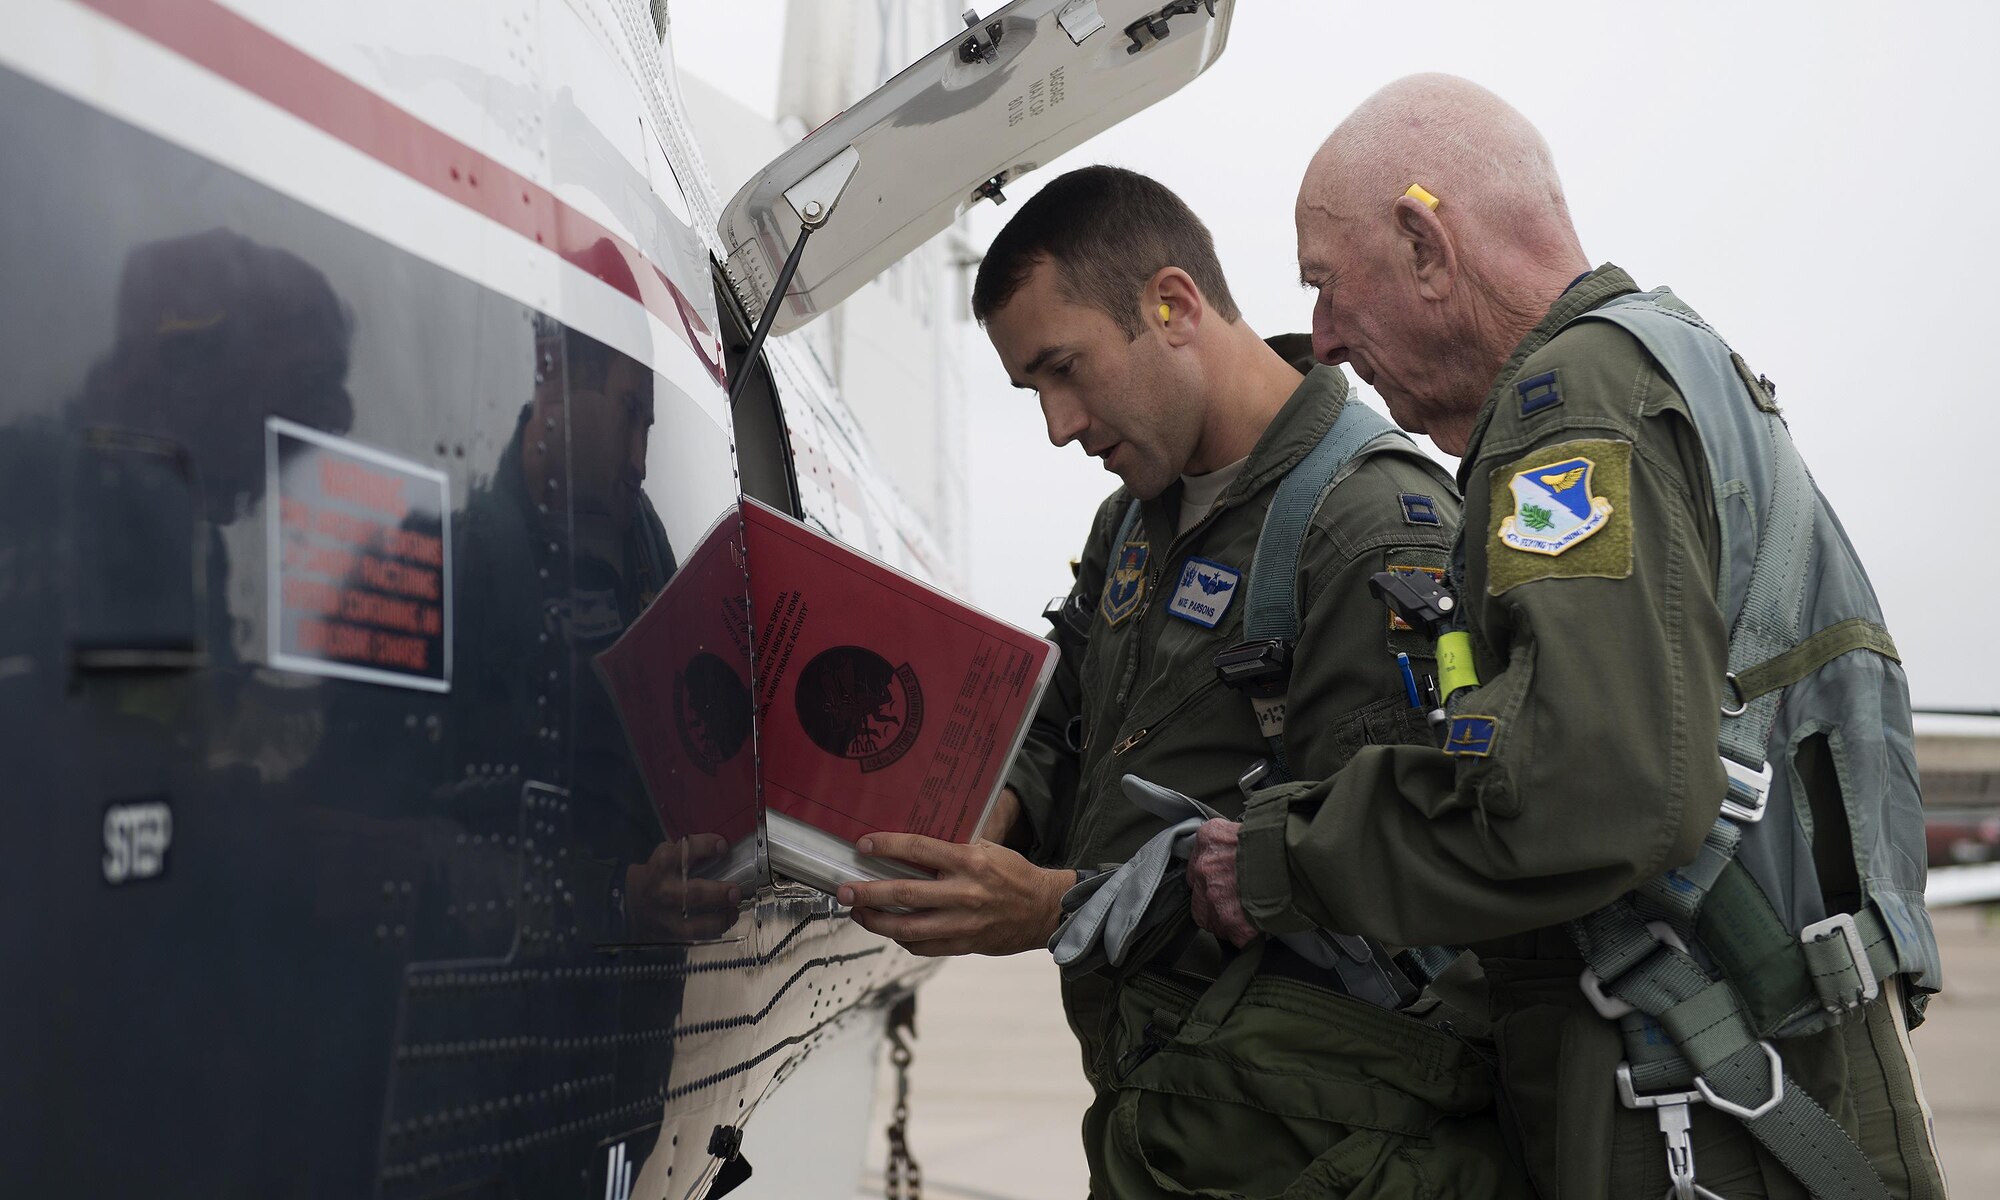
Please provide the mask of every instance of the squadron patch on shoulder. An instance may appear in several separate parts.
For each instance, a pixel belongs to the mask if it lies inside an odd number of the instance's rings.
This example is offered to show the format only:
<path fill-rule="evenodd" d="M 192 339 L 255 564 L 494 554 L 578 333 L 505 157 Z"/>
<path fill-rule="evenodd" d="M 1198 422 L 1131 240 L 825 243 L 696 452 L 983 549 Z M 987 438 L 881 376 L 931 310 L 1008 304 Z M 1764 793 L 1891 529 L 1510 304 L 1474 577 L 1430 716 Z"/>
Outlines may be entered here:
<path fill-rule="evenodd" d="M 1128 540 L 1118 549 L 1114 567 L 1106 584 L 1100 604 L 1100 610 L 1108 626 L 1115 627 L 1134 612 L 1140 604 L 1145 588 L 1145 570 L 1149 555 L 1149 544 L 1143 540 Z"/>
<path fill-rule="evenodd" d="M 1633 515 L 1630 511 L 1630 442 L 1590 439 L 1555 444 L 1493 471 L 1489 477 L 1491 543 L 1488 566 L 1488 592 L 1494 595 L 1531 580 L 1553 577 L 1626 578 L 1632 573 Z"/>
<path fill-rule="evenodd" d="M 1592 494 L 1592 475 L 1596 465 L 1592 459 L 1580 456 L 1514 473 L 1510 485 L 1515 505 L 1514 515 L 1502 519 L 1498 540 L 1517 550 L 1553 556 L 1562 554 L 1604 528 L 1612 516 L 1612 505 L 1606 497 Z"/>
<path fill-rule="evenodd" d="M 1215 628 L 1225 615 L 1236 592 L 1242 574 L 1237 570 L 1204 558 L 1190 557 L 1185 563 L 1167 611 L 1172 615 L 1210 629 Z"/>
<path fill-rule="evenodd" d="M 1499 723 L 1497 717 L 1482 715 L 1461 715 L 1450 719 L 1443 749 L 1449 754 L 1471 757 L 1490 757 L 1498 733 Z"/>

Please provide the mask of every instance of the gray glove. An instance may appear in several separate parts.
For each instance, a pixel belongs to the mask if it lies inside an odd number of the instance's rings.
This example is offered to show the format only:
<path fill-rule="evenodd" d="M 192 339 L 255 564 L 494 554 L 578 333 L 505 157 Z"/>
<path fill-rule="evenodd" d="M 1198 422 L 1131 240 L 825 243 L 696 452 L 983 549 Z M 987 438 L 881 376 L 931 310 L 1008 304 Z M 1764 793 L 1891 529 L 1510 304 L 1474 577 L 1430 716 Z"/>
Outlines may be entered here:
<path fill-rule="evenodd" d="M 1219 813 L 1196 799 L 1129 774 L 1120 780 L 1127 800 L 1171 825 L 1149 840 L 1132 859 L 1114 871 L 1083 881 L 1064 896 L 1064 910 L 1072 910 L 1048 945 L 1058 965 L 1075 974 L 1105 965 L 1122 965 L 1129 949 L 1174 907 L 1161 900 L 1174 898 L 1174 889 L 1186 890 L 1185 863 L 1193 851 L 1196 832 L 1205 820 L 1221 818 Z M 1387 1007 L 1398 1007 L 1399 992 L 1364 938 L 1319 930 L 1280 935 L 1279 940 L 1313 965 L 1336 972 L 1349 995 Z"/>

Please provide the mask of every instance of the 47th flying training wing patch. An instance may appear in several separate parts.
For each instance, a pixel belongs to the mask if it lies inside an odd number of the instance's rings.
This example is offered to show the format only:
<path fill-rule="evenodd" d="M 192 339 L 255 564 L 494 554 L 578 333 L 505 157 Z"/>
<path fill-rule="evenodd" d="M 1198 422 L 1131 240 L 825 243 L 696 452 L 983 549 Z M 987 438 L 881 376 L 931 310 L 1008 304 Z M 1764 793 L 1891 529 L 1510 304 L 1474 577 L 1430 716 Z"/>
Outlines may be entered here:
<path fill-rule="evenodd" d="M 1630 504 L 1631 444 L 1623 441 L 1587 439 L 1551 445 L 1496 470 L 1490 476 L 1490 532 L 1488 590 L 1493 596 L 1532 580 L 1557 577 L 1625 578 L 1631 574 L 1633 549 Z"/>

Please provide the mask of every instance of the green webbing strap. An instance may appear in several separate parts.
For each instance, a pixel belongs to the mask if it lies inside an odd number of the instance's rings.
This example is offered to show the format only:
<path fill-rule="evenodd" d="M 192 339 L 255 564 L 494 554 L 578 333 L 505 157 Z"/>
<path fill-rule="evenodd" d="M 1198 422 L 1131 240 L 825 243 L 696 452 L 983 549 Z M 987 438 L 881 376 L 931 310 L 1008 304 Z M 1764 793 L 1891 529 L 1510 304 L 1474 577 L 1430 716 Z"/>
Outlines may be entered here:
<path fill-rule="evenodd" d="M 1646 918 L 1667 920 L 1683 939 L 1692 936 L 1699 911 L 1725 869 L 1733 862 L 1742 837 L 1742 830 L 1732 819 L 1719 816 L 1713 823 L 1694 862 L 1684 867 L 1671 869 L 1633 890 L 1632 897 L 1640 913 Z"/>
<path fill-rule="evenodd" d="M 1802 642 L 1799 632 L 1810 561 L 1817 491 L 1779 415 L 1759 410 L 1773 473 L 1772 487 L 1763 510 L 1755 557 L 1744 601 L 1731 630 L 1727 671 L 1740 682 L 1743 674 L 1788 654 Z M 1606 320 L 1628 330 L 1668 371 L 1691 405 L 1698 405 L 1698 386 L 1708 379 L 1733 400 L 1735 388 L 1745 387 L 1724 341 L 1695 314 L 1663 305 L 1648 295 L 1622 296 L 1578 319 Z M 1741 710 L 1728 708 L 1719 739 L 1721 753 L 1753 769 L 1767 762 L 1769 736 L 1778 712 L 1779 695 L 1767 691 L 1754 699 L 1743 697 Z M 1712 479 L 1718 515 L 1727 513 L 1726 479 Z"/>
<path fill-rule="evenodd" d="M 1320 442 L 1282 478 L 1266 513 L 1249 570 L 1244 627 L 1246 640 L 1296 642 L 1301 626 L 1297 588 L 1297 572 L 1306 530 L 1328 491 L 1364 447 L 1379 439 L 1393 439 L 1407 444 L 1413 453 L 1416 447 L 1386 419 L 1350 395 Z M 1279 781 L 1291 780 L 1282 734 L 1268 737 Z"/>
<path fill-rule="evenodd" d="M 1123 546 L 1141 517 L 1143 503 L 1135 497 L 1128 506 L 1110 546 L 1110 553 L 1106 571 L 1105 587 L 1108 587 L 1117 567 L 1120 554 Z"/>
<path fill-rule="evenodd" d="M 1571 932 L 1599 977 L 1604 993 L 1637 1009 L 1620 1023 L 1632 1033 L 1645 1027 L 1632 1019 L 1642 1013 L 1656 1020 L 1685 1061 L 1680 1064 L 1657 1053 L 1633 1064 L 1634 1084 L 1647 1091 L 1684 1088 L 1691 1080 L 1711 1105 L 1740 1120 L 1765 1148 L 1819 1200 L 1888 1200 L 1889 1194 L 1867 1157 L 1834 1119 L 1783 1073 L 1775 1051 L 1757 1037 L 1732 986 L 1711 978 L 1688 953 L 1659 941 L 1628 904 L 1615 904 L 1570 924 Z"/>
<path fill-rule="evenodd" d="M 1865 618 L 1848 619 L 1822 629 L 1783 654 L 1737 673 L 1735 685 L 1739 697 L 1745 701 L 1756 699 L 1800 681 L 1836 658 L 1855 650 L 1868 650 L 1900 663 L 1901 659 L 1893 639 L 1885 628 Z"/>
<path fill-rule="evenodd" d="M 1619 1019 L 1635 1083 L 1650 1090 L 1695 1081 L 1711 1104 L 1736 1117 L 1818 1200 L 1887 1200 L 1888 1192 L 1866 1156 L 1833 1118 L 1783 1075 L 1776 1053 L 1758 1035 L 1736 988 L 1709 975 L 1688 953 L 1659 941 L 1640 915 L 1641 909 L 1663 916 L 1675 930 L 1691 931 L 1709 894 L 1732 866 L 1741 835 L 1727 815 L 1711 830 L 1695 863 L 1647 884 L 1624 901 L 1570 923 L 1569 929 L 1604 994 L 1635 1009 Z M 1718 746 L 1724 757 L 1756 770 L 1764 767 L 1783 689 L 1842 653 L 1863 648 L 1894 654 L 1893 643 L 1866 622 L 1844 622 L 1805 639 L 1799 636 L 1809 573 L 1817 492 L 1779 416 L 1759 408 L 1773 482 L 1762 512 L 1751 574 L 1730 634 L 1727 669 L 1737 694 L 1726 699 Z M 1696 316 L 1644 296 L 1626 296 L 1585 315 L 1617 324 L 1641 342 L 1697 408 L 1708 391 L 1733 400 L 1742 377 L 1721 338 Z M 1847 987 L 1857 994 L 1864 982 L 1842 935 L 1837 933 L 1806 953 L 1816 991 Z M 1719 517 L 1728 512 L 1725 478 L 1712 480 Z M 1668 1039 L 1676 1055 L 1658 1045 Z"/>
<path fill-rule="evenodd" d="M 1846 932 L 1837 926 L 1813 929 L 1799 944 L 1813 988 L 1829 1010 L 1858 1006 L 1866 993 L 1875 992 L 1898 971 L 1898 955 L 1889 927 L 1871 905 L 1853 916 L 1854 939 L 1860 943 L 1859 959 Z"/>
<path fill-rule="evenodd" d="M 1295 639 L 1300 629 L 1296 576 L 1306 528 L 1343 467 L 1367 444 L 1385 436 L 1416 447 L 1386 419 L 1351 396 L 1319 443 L 1283 477 L 1266 514 L 1251 564 L 1246 603 L 1245 635 L 1250 640 Z"/>

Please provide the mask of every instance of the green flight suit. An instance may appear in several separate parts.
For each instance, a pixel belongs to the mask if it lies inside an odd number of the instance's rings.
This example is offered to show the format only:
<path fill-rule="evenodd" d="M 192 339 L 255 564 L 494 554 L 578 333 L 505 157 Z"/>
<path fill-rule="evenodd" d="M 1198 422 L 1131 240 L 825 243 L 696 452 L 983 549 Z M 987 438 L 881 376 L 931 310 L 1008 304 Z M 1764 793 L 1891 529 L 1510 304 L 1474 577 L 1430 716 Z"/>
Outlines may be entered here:
<path fill-rule="evenodd" d="M 1294 959 L 1261 972 L 1217 1038 L 1198 1055 L 1144 1046 L 1152 1028 L 1181 1021 L 1222 966 L 1223 950 L 1182 915 L 1139 949 L 1131 967 L 1066 978 L 1062 996 L 1097 1097 L 1083 1125 L 1095 1196 L 1207 1195 L 1420 1196 L 1422 1175 L 1465 1182 L 1468 1194 L 1508 1194 L 1499 1182 L 1519 1173 L 1500 1145 L 1485 1062 L 1450 1032 L 1318 986 L 1323 977 Z M 1063 652 L 1057 676 L 1007 780 L 1021 798 L 1035 861 L 1057 867 L 1107 867 L 1131 857 L 1164 823 L 1124 800 L 1118 779 L 1130 772 L 1198 797 L 1231 816 L 1242 810 L 1239 775 L 1272 752 L 1247 698 L 1217 681 L 1214 653 L 1241 642 L 1249 566 L 1277 482 L 1321 440 L 1348 399 L 1340 371 L 1314 367 L 1262 436 L 1240 475 L 1198 524 L 1176 537 L 1180 485 L 1143 506 L 1143 517 L 1114 548 L 1131 501 L 1122 488 L 1099 508 L 1081 559 L 1071 613 L 1054 634 Z M 1288 695 L 1285 746 L 1293 771 L 1329 774 L 1365 744 L 1429 740 L 1428 727 L 1406 701 L 1393 650 L 1428 652 L 1366 590 L 1369 576 L 1390 567 L 1441 569 L 1455 528 L 1459 502 L 1441 469 L 1400 452 L 1370 454 L 1328 493 L 1303 541 L 1298 575 L 1302 623 Z M 1212 628 L 1173 611 L 1191 557 L 1206 560 L 1201 601 L 1222 606 Z"/>
<path fill-rule="evenodd" d="M 1247 807 L 1238 855 L 1243 897 L 1250 919 L 1270 932 L 1315 925 L 1401 943 L 1473 944 L 1485 969 L 1504 1098 L 1544 1200 L 1659 1196 L 1667 1186 L 1663 1144 L 1653 1112 L 1620 1107 L 1612 1076 L 1622 1054 L 1617 1028 L 1590 1009 L 1578 987 L 1579 954 L 1562 926 L 1695 856 L 1726 791 L 1716 751 L 1728 637 L 1715 589 L 1719 536 L 1703 450 L 1684 399 L 1639 343 L 1619 327 L 1573 318 L 1637 287 L 1623 271 L 1606 265 L 1571 286 L 1505 363 L 1485 401 L 1458 476 L 1466 497 L 1462 598 L 1482 688 L 1453 698 L 1452 713 L 1480 716 L 1459 753 L 1416 747 L 1366 748 L 1332 779 L 1273 788 Z M 1891 1004 L 1875 1004 L 1868 1019 L 1778 1043 L 1786 1068 L 1868 1151 L 1894 1195 L 1943 1195 Z M 1692 1111 L 1698 1183 L 1728 1197 L 1806 1195 L 1736 1121 L 1697 1104 Z M 1610 503 L 1609 520 L 1558 553 L 1523 553 L 1519 526 L 1563 530 L 1513 487 L 1517 474 L 1589 460 L 1589 493 Z M 1819 830 L 1813 859 L 1830 902 L 1858 893 L 1832 764 L 1797 763 Z"/>

